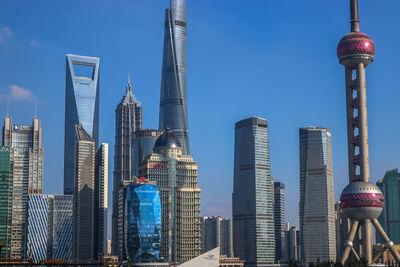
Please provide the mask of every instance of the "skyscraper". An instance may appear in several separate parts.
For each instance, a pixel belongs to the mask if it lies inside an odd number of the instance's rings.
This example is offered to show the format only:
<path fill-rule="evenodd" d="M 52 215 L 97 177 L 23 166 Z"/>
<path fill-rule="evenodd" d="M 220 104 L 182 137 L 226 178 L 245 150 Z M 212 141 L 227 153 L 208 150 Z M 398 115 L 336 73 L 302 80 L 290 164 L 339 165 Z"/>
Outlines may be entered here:
<path fill-rule="evenodd" d="M 74 162 L 75 138 L 76 134 L 75 125 L 80 124 L 94 141 L 96 146 L 98 145 L 99 127 L 99 66 L 100 58 L 81 56 L 68 54 L 66 57 L 66 86 L 65 109 L 65 126 L 64 159 L 64 194 L 73 194 L 74 184 Z"/>
<path fill-rule="evenodd" d="M 317 127 L 308 127 L 299 129 L 300 139 L 300 195 L 299 212 L 300 234 L 300 243 L 302 259 L 303 263 L 331 260 L 336 260 L 336 248 L 334 196 L 332 159 L 331 142 L 331 134 L 330 129 Z"/>
<path fill-rule="evenodd" d="M 121 181 L 128 180 L 133 177 L 133 146 L 134 132 L 142 129 L 142 107 L 140 102 L 136 98 L 132 91 L 132 87 L 129 80 L 126 88 L 126 92 L 121 101 L 118 105 L 115 111 L 115 133 L 114 156 L 113 187 L 113 192 L 112 231 L 112 250 L 114 255 L 118 255 L 118 238 L 119 240 L 118 231 L 118 197 L 119 185 Z"/>
<path fill-rule="evenodd" d="M 254 117 L 238 121 L 235 126 L 234 178 L 232 200 L 233 226 L 234 250 L 235 256 L 245 260 L 245 267 L 260 267 L 275 263 L 275 245 L 273 203 L 273 185 L 270 166 L 270 159 L 267 121 L 262 118 Z"/>
<path fill-rule="evenodd" d="M 200 205 L 200 196 L 201 190 L 198 186 L 197 177 L 197 164 L 190 155 L 183 155 L 179 141 L 170 130 L 166 130 L 157 140 L 154 146 L 154 153 L 144 158 L 140 163 L 139 172 L 140 176 L 156 182 L 161 193 L 161 248 L 160 257 L 171 263 L 180 263 L 185 262 L 201 254 L 201 228 Z"/>
<path fill-rule="evenodd" d="M 100 254 L 106 255 L 107 251 L 107 228 L 108 194 L 108 151 L 109 151 L 107 143 L 101 143 L 95 157 L 95 227 L 96 231 L 95 242 L 95 251 L 99 251 Z"/>
<path fill-rule="evenodd" d="M 232 219 L 226 219 L 219 216 L 214 216 L 212 217 L 202 217 L 202 253 L 205 253 L 217 247 L 221 248 L 220 249 L 220 255 L 224 255 L 228 257 L 233 257 Z"/>
<path fill-rule="evenodd" d="M 11 246 L 10 257 L 13 259 L 22 259 L 24 255 L 26 240 L 25 241 L 26 233 L 27 208 L 28 194 L 41 194 L 43 186 L 43 149 L 41 146 L 41 127 L 39 118 L 34 118 L 32 126 L 13 126 L 11 117 L 6 117 L 4 122 L 3 133 L 3 146 L 7 146 L 11 148 L 11 156 L 13 164 L 12 174 L 13 172 L 12 213 L 11 240 Z"/>
<path fill-rule="evenodd" d="M 96 246 L 95 242 L 96 240 L 95 215 L 95 143 L 81 125 L 76 125 L 76 153 L 75 180 L 73 218 L 73 257 L 74 261 L 90 261 L 97 260 L 97 254 L 95 250 Z"/>
<path fill-rule="evenodd" d="M 275 236 L 275 260 L 280 261 L 284 258 L 285 241 L 285 211 L 284 196 L 285 184 L 278 182 L 274 182 L 274 214 Z"/>
<path fill-rule="evenodd" d="M 28 212 L 27 241 L 27 246 L 26 255 L 27 259 L 31 259 L 38 263 L 41 260 L 71 260 L 72 254 L 72 231 L 73 195 L 47 195 L 41 194 L 39 195 L 29 195 L 28 202 L 29 207 Z"/>
<path fill-rule="evenodd" d="M 135 132 L 133 144 L 133 176 L 138 176 L 139 174 L 139 165 L 141 160 L 145 157 L 153 153 L 153 148 L 155 143 L 157 139 L 164 131 L 165 130 L 144 129 Z"/>
<path fill-rule="evenodd" d="M 358 10 L 358 0 L 350 0 L 351 28 L 351 32 L 344 36 L 340 41 L 337 48 L 337 54 L 340 64 L 345 66 L 347 126 L 348 149 L 349 183 L 342 192 L 341 199 L 341 207 L 344 213 L 351 221 L 351 227 L 341 261 L 343 265 L 351 252 L 357 258 L 363 257 L 369 265 L 373 262 L 372 255 L 372 231 L 371 222 L 376 230 L 385 242 L 385 249 L 389 249 L 398 264 L 400 263 L 400 257 L 389 238 L 381 226 L 377 218 L 383 210 L 384 205 L 384 201 L 382 193 L 378 187 L 370 182 L 368 140 L 368 133 L 366 91 L 366 79 L 365 68 L 373 62 L 375 54 L 375 47 L 371 38 L 367 35 L 360 32 Z M 360 241 L 362 248 L 360 256 L 353 247 L 353 240 L 361 228 L 361 239 L 356 241 Z"/>
<path fill-rule="evenodd" d="M 294 226 L 290 227 L 288 224 L 288 229 L 286 229 L 285 234 L 285 241 L 286 259 L 289 261 L 293 259 L 293 260 L 297 261 L 301 260 L 301 258 L 299 246 L 299 231 L 295 229 L 297 228 Z"/>
<path fill-rule="evenodd" d="M 186 4 L 185 0 L 170 0 L 170 8 L 166 9 L 165 15 L 164 41 L 161 86 L 160 101 L 159 126 L 160 130 L 169 128 L 176 136 L 182 146 L 183 154 L 190 155 L 188 126 L 187 103 L 187 36 L 186 13 Z"/>
<path fill-rule="evenodd" d="M 124 222 L 120 224 L 120 230 L 122 241 L 120 257 L 121 262 L 128 259 L 135 263 L 158 262 L 160 258 L 161 232 L 161 210 L 160 193 L 156 182 L 151 182 L 142 178 L 133 180 L 130 182 L 125 181 L 120 187 L 120 191 L 121 201 L 119 207 L 123 210 Z"/>
<path fill-rule="evenodd" d="M 379 218 L 387 234 L 391 237 L 393 242 L 396 244 L 400 243 L 400 174 L 398 170 L 399 169 L 387 170 L 383 179 L 376 184 L 381 184 L 382 190 L 384 196 L 385 206 L 383 211 Z M 379 238 L 379 242 L 383 240 Z"/>
<path fill-rule="evenodd" d="M 13 165 L 12 165 L 10 147 L 0 146 L 0 241 L 3 245 L 0 254 L 0 259 L 6 259 L 10 258 L 11 242 L 11 234 L 12 212 L 12 188 L 13 184 L 12 173 Z"/>

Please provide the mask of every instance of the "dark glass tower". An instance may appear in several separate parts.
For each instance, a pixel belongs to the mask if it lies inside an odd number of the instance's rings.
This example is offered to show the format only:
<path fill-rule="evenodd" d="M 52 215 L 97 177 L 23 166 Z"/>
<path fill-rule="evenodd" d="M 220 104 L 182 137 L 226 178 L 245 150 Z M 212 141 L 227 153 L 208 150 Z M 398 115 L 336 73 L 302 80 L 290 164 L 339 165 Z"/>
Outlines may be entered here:
<path fill-rule="evenodd" d="M 185 0 L 170 0 L 170 8 L 166 9 L 165 14 L 165 29 L 164 38 L 163 59 L 161 85 L 160 103 L 159 126 L 160 130 L 169 128 L 175 135 L 182 146 L 183 154 L 190 155 L 187 112 L 187 36 L 186 13 L 186 5 Z"/>
<path fill-rule="evenodd" d="M 68 54 L 66 57 L 66 86 L 65 109 L 65 133 L 64 156 L 64 194 L 73 194 L 74 184 L 74 164 L 75 136 L 76 134 L 75 125 L 80 124 L 94 141 L 96 146 L 98 145 L 99 119 L 99 66 L 100 58 L 72 55 Z"/>
<path fill-rule="evenodd" d="M 274 213 L 275 235 L 275 259 L 277 262 L 282 260 L 284 256 L 285 242 L 285 217 L 284 200 L 284 196 L 285 184 L 278 182 L 274 182 Z"/>
<path fill-rule="evenodd" d="M 254 117 L 238 121 L 235 126 L 234 180 L 232 200 L 233 230 L 234 250 L 235 256 L 245 260 L 245 267 L 260 267 L 269 266 L 275 262 L 275 244 L 274 223 L 273 200 L 273 185 L 270 167 L 270 159 L 267 121 L 262 118 Z"/>
<path fill-rule="evenodd" d="M 115 134 L 114 157 L 113 186 L 113 194 L 112 198 L 113 202 L 112 219 L 112 249 L 113 255 L 118 255 L 118 214 L 118 197 L 119 185 L 121 181 L 125 181 L 131 179 L 133 176 L 133 169 L 132 165 L 133 161 L 132 154 L 133 156 L 133 140 L 135 131 L 141 130 L 142 124 L 142 108 L 141 104 L 132 93 L 132 87 L 129 80 L 126 88 L 126 92 L 121 101 L 118 105 L 115 111 Z"/>

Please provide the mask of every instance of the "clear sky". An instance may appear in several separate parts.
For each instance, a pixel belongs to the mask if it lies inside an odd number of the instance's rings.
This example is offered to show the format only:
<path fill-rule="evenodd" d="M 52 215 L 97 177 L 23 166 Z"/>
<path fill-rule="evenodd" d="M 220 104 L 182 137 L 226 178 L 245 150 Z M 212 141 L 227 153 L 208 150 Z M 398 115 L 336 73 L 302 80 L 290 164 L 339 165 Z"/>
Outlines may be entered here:
<path fill-rule="evenodd" d="M 332 128 L 333 161 L 336 200 L 347 181 L 347 159 L 344 72 L 336 57 L 336 45 L 349 30 L 349 0 L 187 0 L 188 20 L 188 100 L 190 141 L 192 154 L 199 165 L 199 182 L 202 189 L 202 215 L 230 216 L 233 173 L 234 122 L 252 116 L 259 116 L 268 119 L 270 134 L 271 166 L 274 179 L 286 183 L 286 216 L 291 223 L 297 224 L 299 193 L 299 160 L 298 135 L 299 127 L 314 125 Z M 112 177 L 115 108 L 124 93 L 128 75 L 130 72 L 135 96 L 143 103 L 143 127 L 158 128 L 158 118 L 164 19 L 164 10 L 169 4 L 169 0 L 133 0 L 117 1 L 95 0 L 77 1 L 73 0 L 43 1 L 0 0 L 0 119 L 6 115 L 6 102 L 10 101 L 9 112 L 16 124 L 30 124 L 34 114 L 35 100 L 38 104 L 38 115 L 42 120 L 44 154 L 45 158 L 44 193 L 61 193 L 63 184 L 63 160 L 65 81 L 65 54 L 71 53 L 101 58 L 100 91 L 100 141 L 110 143 L 110 186 Z M 361 30 L 373 37 L 377 51 L 375 62 L 367 68 L 367 91 L 369 119 L 371 177 L 373 182 L 382 177 L 386 170 L 400 167 L 400 110 L 399 106 L 400 90 L 398 81 L 400 53 L 395 53 L 400 43 L 399 0 L 360 0 Z"/>

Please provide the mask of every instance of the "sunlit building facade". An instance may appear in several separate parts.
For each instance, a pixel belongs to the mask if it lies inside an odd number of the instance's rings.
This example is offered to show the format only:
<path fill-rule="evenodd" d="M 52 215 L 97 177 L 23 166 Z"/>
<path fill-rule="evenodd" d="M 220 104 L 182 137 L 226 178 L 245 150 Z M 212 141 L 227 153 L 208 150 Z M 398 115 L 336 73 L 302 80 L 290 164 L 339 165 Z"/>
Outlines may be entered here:
<path fill-rule="evenodd" d="M 234 179 L 233 188 L 232 202 L 234 249 L 235 256 L 245 260 L 245 267 L 256 267 L 267 266 L 275 262 L 275 245 L 273 201 L 274 197 L 273 192 L 273 183 L 271 174 L 268 133 L 268 125 L 266 120 L 262 118 L 254 117 L 239 121 L 235 125 Z"/>
<path fill-rule="evenodd" d="M 66 84 L 65 107 L 64 166 L 64 194 L 73 194 L 74 186 L 74 170 L 75 164 L 74 160 L 75 142 L 75 125 L 80 124 L 94 141 L 97 148 L 99 135 L 99 71 L 100 59 L 95 57 L 90 57 L 68 54 L 66 57 Z"/>
<path fill-rule="evenodd" d="M 197 164 L 190 155 L 183 155 L 179 141 L 170 130 L 166 130 L 157 140 L 154 146 L 154 152 L 142 160 L 140 164 L 139 171 L 140 177 L 146 177 L 148 180 L 156 182 L 160 190 L 161 208 L 161 244 L 160 259 L 164 260 L 172 264 L 185 262 L 201 254 L 201 228 L 200 205 L 200 198 L 201 190 L 198 186 L 197 177 Z"/>
<path fill-rule="evenodd" d="M 331 132 L 329 128 L 311 127 L 299 129 L 300 141 L 300 195 L 299 212 L 300 234 L 300 243 L 302 262 L 307 264 L 311 262 L 336 260 L 336 244 L 335 221 L 335 209 L 333 179 L 332 155 L 331 142 Z"/>
<path fill-rule="evenodd" d="M 3 146 L 7 146 L 11 148 L 11 156 L 13 164 L 12 173 L 13 173 L 12 196 L 12 211 L 11 234 L 11 244 L 10 259 L 23 259 L 26 248 L 26 232 L 27 210 L 28 194 L 41 194 L 43 189 L 43 149 L 41 145 L 42 141 L 42 131 L 39 117 L 34 119 L 31 126 L 25 126 L 13 125 L 11 117 L 6 117 L 4 121 L 3 132 Z"/>
<path fill-rule="evenodd" d="M 165 14 L 164 42 L 163 55 L 160 102 L 159 125 L 159 129 L 165 129 L 169 128 L 177 137 L 182 147 L 183 154 L 190 155 L 189 140 L 187 106 L 187 35 L 186 12 L 186 0 L 170 0 L 170 8 L 166 9 Z"/>
<path fill-rule="evenodd" d="M 73 195 L 42 195 L 29 195 L 28 204 L 27 248 L 26 253 L 26 258 L 38 262 L 41 260 L 65 260 L 70 261 L 72 258 L 72 233 Z"/>

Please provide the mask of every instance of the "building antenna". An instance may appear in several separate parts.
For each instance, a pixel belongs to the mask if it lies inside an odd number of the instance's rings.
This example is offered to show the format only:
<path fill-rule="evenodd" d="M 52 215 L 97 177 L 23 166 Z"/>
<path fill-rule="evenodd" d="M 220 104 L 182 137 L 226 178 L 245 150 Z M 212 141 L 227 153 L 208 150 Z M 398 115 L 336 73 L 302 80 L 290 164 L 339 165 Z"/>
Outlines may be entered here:
<path fill-rule="evenodd" d="M 34 117 L 36 120 L 37 116 L 37 100 L 35 100 L 35 115 Z"/>
<path fill-rule="evenodd" d="M 359 13 L 358 4 L 358 0 L 350 0 L 350 9 L 351 21 L 350 19 L 351 27 L 351 32 L 360 32 L 359 23 Z"/>
<path fill-rule="evenodd" d="M 6 116 L 9 117 L 9 108 L 10 102 L 11 101 L 7 100 L 6 109 Z"/>

